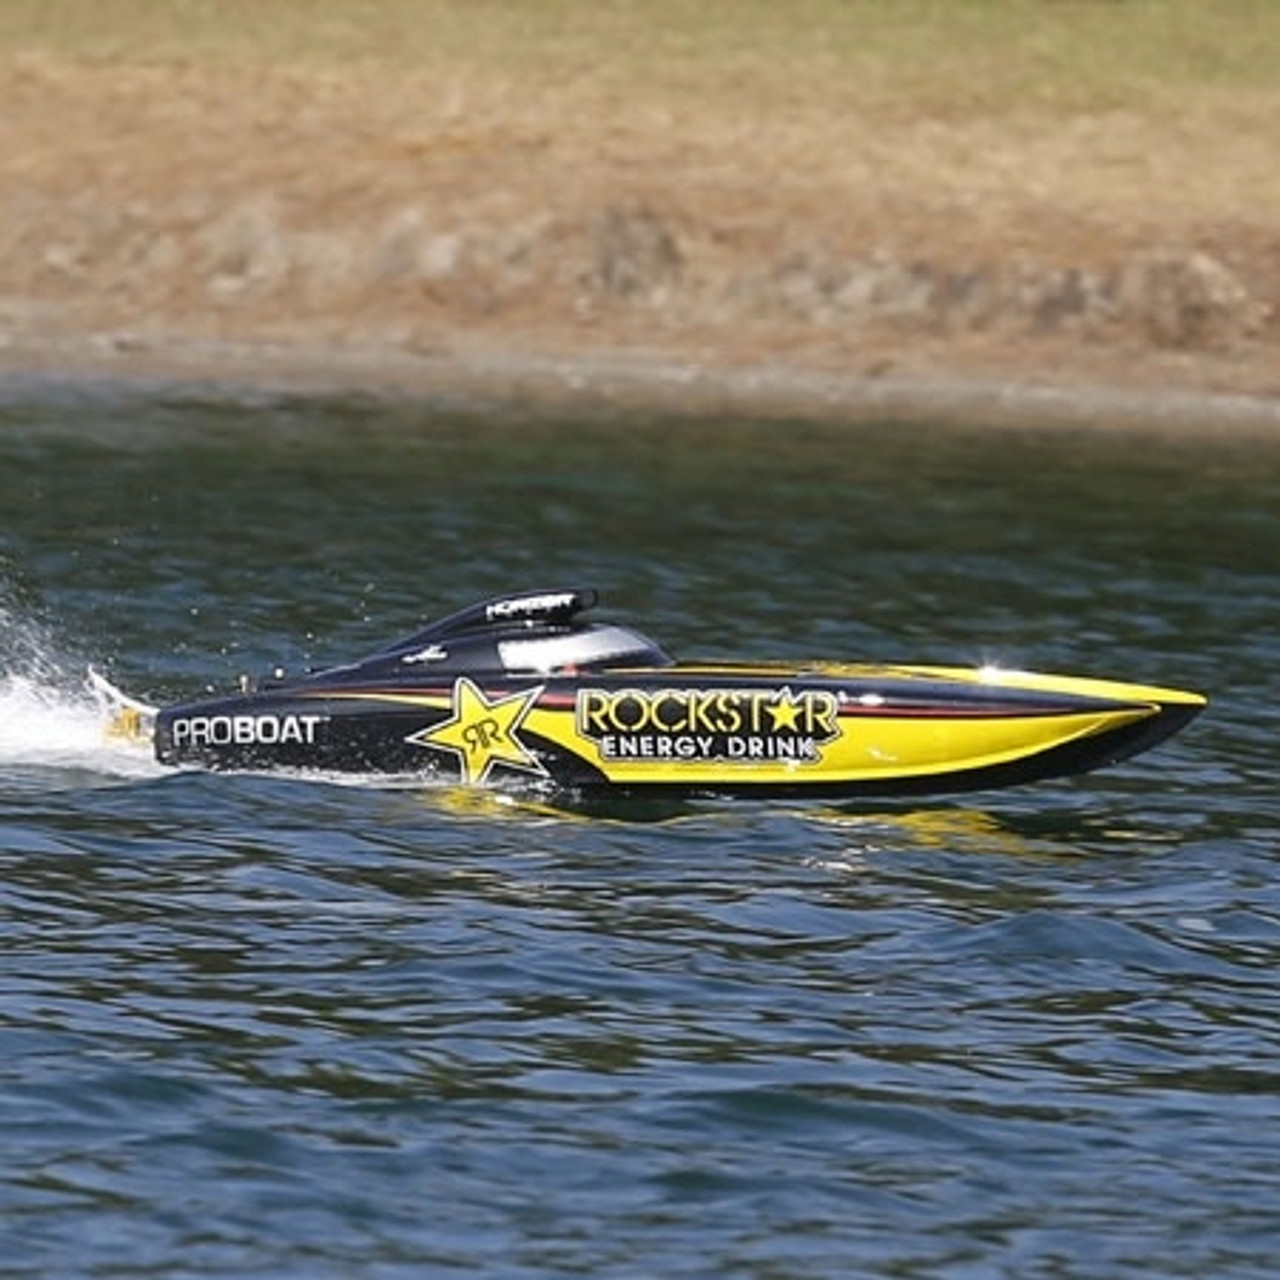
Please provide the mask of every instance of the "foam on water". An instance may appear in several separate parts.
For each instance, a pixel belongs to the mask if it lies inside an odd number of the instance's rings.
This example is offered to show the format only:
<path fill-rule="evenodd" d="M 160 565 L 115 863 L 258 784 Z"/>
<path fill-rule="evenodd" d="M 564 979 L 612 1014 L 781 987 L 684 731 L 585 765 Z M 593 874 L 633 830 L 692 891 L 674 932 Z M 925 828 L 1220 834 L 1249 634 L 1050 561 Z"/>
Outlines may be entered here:
<path fill-rule="evenodd" d="M 61 653 L 61 647 L 35 623 L 0 598 L 0 770 L 32 766 L 86 770 L 117 776 L 136 777 L 154 774 L 157 769 L 147 748 L 106 737 L 107 708 L 88 683 L 87 669 L 79 669 Z"/>
<path fill-rule="evenodd" d="M 26 675 L 10 673 L 0 676 L 0 770 L 28 766 L 83 770 L 121 777 L 146 777 L 160 771 L 147 747 L 106 737 L 106 711 L 86 684 L 80 690 L 47 685 Z"/>

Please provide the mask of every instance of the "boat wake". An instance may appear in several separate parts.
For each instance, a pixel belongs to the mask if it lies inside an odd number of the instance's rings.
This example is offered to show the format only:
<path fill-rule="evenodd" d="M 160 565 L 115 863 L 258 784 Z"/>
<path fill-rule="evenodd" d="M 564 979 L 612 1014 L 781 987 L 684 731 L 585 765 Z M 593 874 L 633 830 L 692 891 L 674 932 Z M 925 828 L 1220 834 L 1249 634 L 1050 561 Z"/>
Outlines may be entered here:
<path fill-rule="evenodd" d="M 109 739 L 105 733 L 106 709 L 81 668 L 61 657 L 57 644 L 0 599 L 0 774 L 10 776 L 33 769 L 74 770 L 121 778 L 151 777 L 160 772 L 148 750 L 135 744 Z"/>

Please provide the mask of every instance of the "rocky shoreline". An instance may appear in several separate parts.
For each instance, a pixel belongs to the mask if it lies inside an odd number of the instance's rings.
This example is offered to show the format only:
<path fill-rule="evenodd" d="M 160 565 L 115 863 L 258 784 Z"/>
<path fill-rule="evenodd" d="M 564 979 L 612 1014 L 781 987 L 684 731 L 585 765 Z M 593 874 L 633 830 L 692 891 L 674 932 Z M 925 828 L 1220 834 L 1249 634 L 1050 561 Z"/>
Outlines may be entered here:
<path fill-rule="evenodd" d="M 253 397 L 264 395 L 408 399 L 453 414 L 555 415 L 567 421 L 710 417 L 880 425 L 887 428 L 937 424 L 969 428 L 1127 433 L 1203 441 L 1217 438 L 1280 442 L 1280 398 L 1240 393 L 1043 382 L 960 375 L 902 376 L 823 372 L 787 363 L 735 367 L 692 365 L 644 351 L 551 355 L 507 348 L 431 355 L 373 346 L 178 339 L 146 340 L 129 333 L 49 334 L 0 344 L 0 394 L 18 395 L 81 390 Z"/>

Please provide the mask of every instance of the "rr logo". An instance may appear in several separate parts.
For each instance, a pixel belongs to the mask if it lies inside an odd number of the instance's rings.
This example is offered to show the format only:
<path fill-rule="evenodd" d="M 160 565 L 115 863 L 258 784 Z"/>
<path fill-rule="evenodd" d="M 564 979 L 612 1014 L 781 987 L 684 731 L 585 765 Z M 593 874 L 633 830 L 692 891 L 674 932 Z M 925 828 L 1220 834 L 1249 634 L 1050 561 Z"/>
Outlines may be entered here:
<path fill-rule="evenodd" d="M 494 746 L 503 742 L 505 736 L 501 724 L 494 717 L 487 717 L 481 720 L 462 726 L 460 734 L 469 754 L 488 751 Z"/>
<path fill-rule="evenodd" d="M 541 686 L 490 700 L 471 679 L 463 677 L 454 682 L 451 715 L 442 723 L 408 736 L 409 742 L 450 752 L 457 758 L 462 782 L 482 784 L 497 764 L 524 772 L 545 775 L 545 768 L 520 739 L 520 730 L 525 718 L 541 693 Z"/>

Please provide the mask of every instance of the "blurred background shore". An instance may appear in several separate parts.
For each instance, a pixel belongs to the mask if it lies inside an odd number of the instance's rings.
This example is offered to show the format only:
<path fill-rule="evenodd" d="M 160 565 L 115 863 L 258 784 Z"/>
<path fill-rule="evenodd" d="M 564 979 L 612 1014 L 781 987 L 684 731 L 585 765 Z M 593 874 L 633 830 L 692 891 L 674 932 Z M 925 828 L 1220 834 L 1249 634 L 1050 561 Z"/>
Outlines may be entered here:
<path fill-rule="evenodd" d="M 495 385 L 515 395 L 595 393 L 697 407 L 700 397 L 837 399 L 915 387 L 935 399 L 987 388 L 985 404 L 1025 391 L 1047 405 L 1114 392 L 1132 406 L 1225 392 L 1267 417 L 1280 384 L 1280 11 L 1258 3 L 875 3 L 509 2 L 272 3 L 10 0 L 0 13 L 0 360 L 8 370 L 204 371 L 250 380 L 267 372 L 369 383 Z"/>

